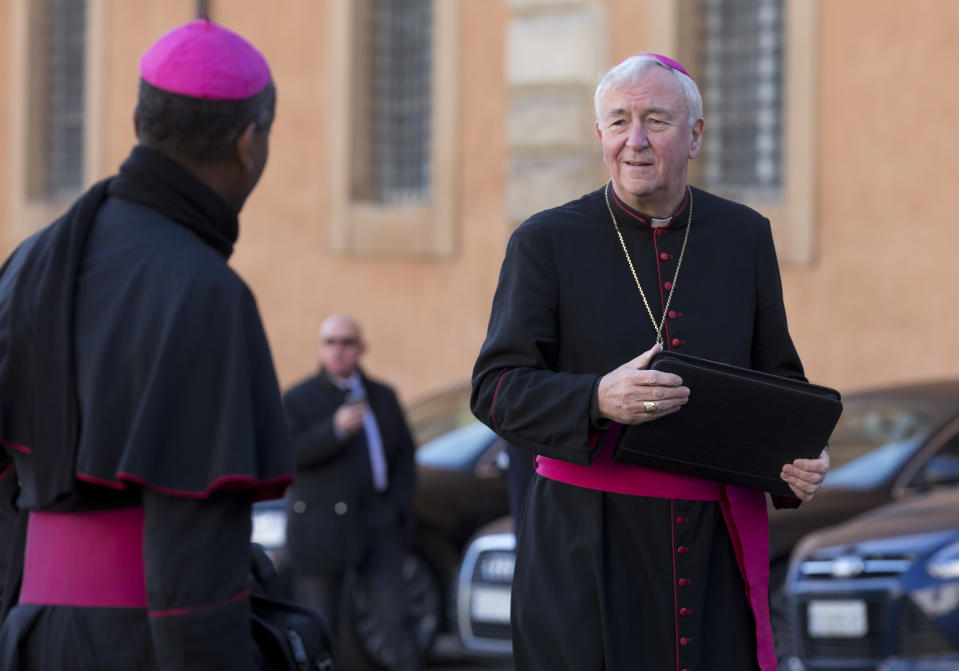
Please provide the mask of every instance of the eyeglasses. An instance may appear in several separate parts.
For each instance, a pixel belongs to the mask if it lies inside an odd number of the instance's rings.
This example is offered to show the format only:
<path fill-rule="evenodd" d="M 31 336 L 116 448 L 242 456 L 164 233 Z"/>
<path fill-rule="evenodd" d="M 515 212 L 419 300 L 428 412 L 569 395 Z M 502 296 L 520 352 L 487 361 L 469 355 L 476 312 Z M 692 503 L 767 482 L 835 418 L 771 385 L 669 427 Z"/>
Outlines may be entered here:
<path fill-rule="evenodd" d="M 324 338 L 322 341 L 323 345 L 333 347 L 333 346 L 352 347 L 358 346 L 361 341 L 357 338 Z"/>

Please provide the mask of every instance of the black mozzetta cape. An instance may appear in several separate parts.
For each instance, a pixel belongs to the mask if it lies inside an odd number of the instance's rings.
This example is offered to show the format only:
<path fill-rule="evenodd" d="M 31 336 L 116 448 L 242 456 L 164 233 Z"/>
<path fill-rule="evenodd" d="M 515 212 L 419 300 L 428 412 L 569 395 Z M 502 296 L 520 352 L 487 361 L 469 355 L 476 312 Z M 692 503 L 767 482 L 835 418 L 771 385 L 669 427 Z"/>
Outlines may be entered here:
<path fill-rule="evenodd" d="M 494 298 L 487 336 L 474 368 L 472 404 L 474 414 L 511 442 L 549 457 L 587 465 L 605 423 L 597 420 L 596 396 L 599 377 L 643 353 L 656 342 L 656 335 L 615 232 L 602 188 L 570 203 L 534 215 L 515 231 L 509 242 Z M 688 242 L 664 329 L 665 348 L 748 368 L 804 380 L 801 364 L 788 332 L 780 278 L 769 222 L 753 210 L 692 187 L 693 219 Z M 657 324 L 663 313 L 686 232 L 689 200 L 659 234 L 637 214 L 618 202 L 610 188 L 610 201 Z"/>
<path fill-rule="evenodd" d="M 150 148 L 136 147 L 115 178 L 96 184 L 60 219 L 19 246 L 0 272 L 0 436 L 21 483 L 18 502 L 20 509 L 74 509 L 81 482 L 119 490 L 139 484 L 164 494 L 201 499 L 223 489 L 253 490 L 258 498 L 278 497 L 290 482 L 291 458 L 289 438 L 269 349 L 252 293 L 226 263 L 239 230 L 236 215 L 226 202 L 172 159 Z"/>

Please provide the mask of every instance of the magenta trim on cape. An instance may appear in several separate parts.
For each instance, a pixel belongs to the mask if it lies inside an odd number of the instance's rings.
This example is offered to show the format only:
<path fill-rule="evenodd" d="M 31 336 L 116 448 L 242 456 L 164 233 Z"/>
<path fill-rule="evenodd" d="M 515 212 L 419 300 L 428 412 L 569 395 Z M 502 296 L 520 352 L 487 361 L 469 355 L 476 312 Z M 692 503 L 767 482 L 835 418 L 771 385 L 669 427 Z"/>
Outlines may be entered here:
<path fill-rule="evenodd" d="M 162 494 L 189 499 L 206 499 L 216 492 L 225 490 L 234 491 L 253 490 L 255 500 L 260 501 L 281 498 L 293 479 L 291 475 L 278 476 L 263 480 L 257 480 L 250 476 L 242 475 L 225 475 L 216 479 L 203 490 L 185 490 L 166 487 L 153 483 L 142 477 L 123 472 L 117 473 L 115 481 L 77 472 L 76 476 L 77 480 L 117 490 L 125 490 L 128 484 L 135 484 Z"/>
<path fill-rule="evenodd" d="M 744 581 L 747 597 L 754 616 L 758 660 L 761 671 L 776 671 L 777 665 L 768 605 L 769 553 L 768 520 L 764 494 L 760 491 L 667 472 L 612 460 L 613 448 L 622 430 L 622 425 L 614 422 L 607 431 L 592 463 L 587 466 L 536 455 L 536 470 L 539 475 L 575 486 L 621 494 L 670 499 L 719 502 Z"/>

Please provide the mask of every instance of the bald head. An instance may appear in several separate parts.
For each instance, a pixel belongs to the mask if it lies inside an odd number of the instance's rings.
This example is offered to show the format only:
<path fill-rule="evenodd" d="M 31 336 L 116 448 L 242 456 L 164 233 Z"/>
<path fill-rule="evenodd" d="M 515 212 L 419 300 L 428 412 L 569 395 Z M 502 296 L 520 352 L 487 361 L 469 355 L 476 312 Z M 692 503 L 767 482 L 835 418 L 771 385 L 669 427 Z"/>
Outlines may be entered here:
<path fill-rule="evenodd" d="M 358 367 L 361 356 L 365 350 L 360 327 L 358 323 L 353 317 L 343 314 L 332 314 L 321 323 L 319 348 L 321 365 L 330 373 L 340 378 L 348 378 Z"/>

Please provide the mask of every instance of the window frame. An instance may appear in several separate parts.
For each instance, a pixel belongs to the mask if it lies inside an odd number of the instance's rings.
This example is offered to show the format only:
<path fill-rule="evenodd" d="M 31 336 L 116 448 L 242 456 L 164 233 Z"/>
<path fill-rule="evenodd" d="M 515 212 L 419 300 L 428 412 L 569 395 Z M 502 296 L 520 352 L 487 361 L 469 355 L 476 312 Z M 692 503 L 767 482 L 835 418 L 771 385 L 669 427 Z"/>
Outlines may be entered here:
<path fill-rule="evenodd" d="M 749 200 L 745 202 L 771 220 L 779 260 L 798 266 L 810 266 L 816 261 L 816 213 L 818 206 L 817 126 L 818 0 L 785 0 L 784 74 L 782 198 L 775 201 Z M 683 17 L 696 10 L 688 0 L 662 0 L 649 5 L 646 42 L 650 51 L 679 55 L 680 62 L 691 53 L 689 42 L 694 36 L 685 34 Z M 695 161 L 691 167 L 691 180 L 695 180 L 696 168 Z M 709 119 L 706 117 L 705 132 L 709 134 Z"/>
<path fill-rule="evenodd" d="M 330 182 L 329 245 L 335 253 L 361 255 L 420 256 L 446 258 L 455 252 L 455 214 L 458 177 L 457 99 L 459 12 L 459 0 L 432 0 L 434 22 L 432 72 L 431 177 L 430 199 L 422 203 L 384 205 L 353 200 L 352 181 L 358 157 L 352 150 L 355 117 L 352 113 L 353 84 L 360 75 L 352 55 L 357 25 L 357 12 L 353 0 L 332 0 L 329 26 L 330 100 L 329 147 Z"/>
<path fill-rule="evenodd" d="M 85 36 L 84 99 L 83 143 L 84 150 L 82 186 L 72 193 L 66 192 L 50 197 L 30 196 L 30 172 L 29 163 L 31 159 L 30 130 L 31 106 L 37 97 L 30 95 L 11 97 L 9 133 L 10 197 L 9 205 L 10 223 L 9 234 L 16 241 L 26 237 L 55 220 L 87 187 L 103 162 L 104 154 L 105 70 L 107 42 L 106 25 L 106 0 L 87 0 Z M 31 77 L 31 17 L 32 9 L 30 0 L 13 0 L 11 15 L 14 28 L 11 32 L 10 63 L 11 91 L 28 91 Z"/>

